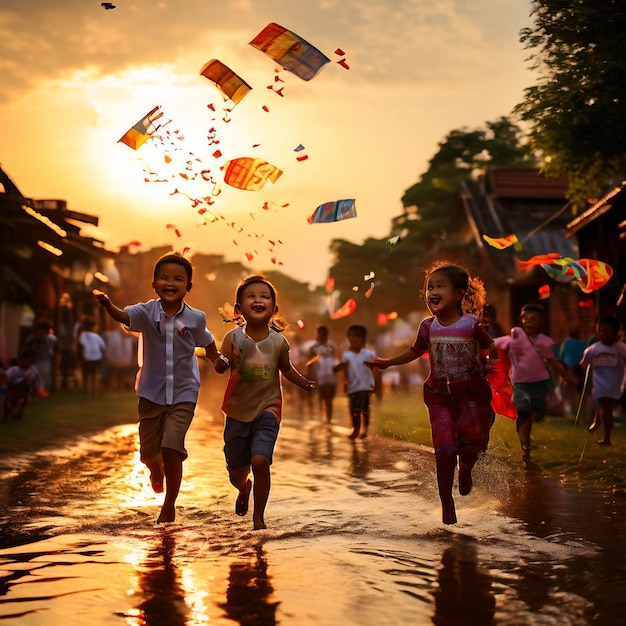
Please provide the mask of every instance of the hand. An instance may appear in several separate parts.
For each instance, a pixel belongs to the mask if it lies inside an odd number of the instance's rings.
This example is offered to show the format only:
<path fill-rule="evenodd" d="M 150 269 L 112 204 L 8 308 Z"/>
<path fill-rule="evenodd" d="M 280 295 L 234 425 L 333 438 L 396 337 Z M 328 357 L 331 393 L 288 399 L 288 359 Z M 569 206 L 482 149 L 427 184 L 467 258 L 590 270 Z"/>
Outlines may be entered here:
<path fill-rule="evenodd" d="M 385 369 L 389 367 L 389 359 L 383 359 L 378 357 L 374 357 L 371 361 L 365 361 L 365 365 L 372 370 L 376 370 Z"/>
<path fill-rule="evenodd" d="M 92 293 L 96 298 L 99 305 L 106 308 L 111 302 L 107 294 L 97 289 L 92 289 Z"/>
<path fill-rule="evenodd" d="M 220 353 L 213 362 L 214 367 L 217 373 L 221 374 L 225 372 L 230 366 L 230 362 L 229 362 L 228 358 L 221 354 Z"/>

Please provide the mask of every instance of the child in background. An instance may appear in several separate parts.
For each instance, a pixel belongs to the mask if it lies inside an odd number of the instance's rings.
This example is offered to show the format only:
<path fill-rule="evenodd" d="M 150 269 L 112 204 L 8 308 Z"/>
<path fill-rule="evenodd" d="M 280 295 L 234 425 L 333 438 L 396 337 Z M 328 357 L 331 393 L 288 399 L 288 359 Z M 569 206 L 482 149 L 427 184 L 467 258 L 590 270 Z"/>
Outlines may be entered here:
<path fill-rule="evenodd" d="M 106 345 L 104 340 L 100 334 L 96 331 L 96 323 L 91 319 L 87 319 L 84 323 L 82 331 L 79 336 L 79 343 L 81 347 L 82 363 L 81 361 L 83 389 L 84 393 L 90 393 L 94 397 L 100 394 L 102 371 L 102 367 Z"/>
<path fill-rule="evenodd" d="M 235 505 L 236 515 L 243 516 L 247 515 L 250 492 L 254 494 L 253 529 L 258 530 L 266 528 L 264 514 L 270 491 L 270 469 L 282 415 L 282 398 L 281 375 L 302 389 L 313 390 L 316 382 L 306 379 L 292 364 L 289 356 L 290 346 L 285 337 L 275 330 L 271 320 L 278 312 L 276 289 L 266 278 L 260 275 L 250 275 L 237 286 L 234 313 L 245 320 L 245 324 L 230 331 L 225 335 L 220 350 L 229 358 L 231 370 L 222 408 L 225 414 L 224 450 L 230 482 L 239 491 Z M 249 476 L 252 470 L 254 484 Z"/>
<path fill-rule="evenodd" d="M 348 437 L 353 440 L 359 437 L 366 439 L 370 421 L 370 398 L 376 383 L 374 375 L 371 369 L 367 367 L 366 362 L 376 358 L 375 353 L 365 347 L 367 336 L 367 331 L 365 327 L 360 325 L 351 325 L 347 331 L 347 337 L 349 348 L 343 354 L 340 361 L 334 368 L 335 373 L 344 372 L 346 383 L 346 390 L 349 400 L 349 407 L 353 431 Z"/>
<path fill-rule="evenodd" d="M 22 419 L 26 408 L 32 400 L 34 394 L 48 395 L 42 387 L 42 380 L 38 370 L 33 363 L 33 355 L 29 349 L 23 348 L 20 353 L 16 363 L 8 367 L 4 373 L 4 379 L 6 386 L 3 410 L 3 422 L 12 419 Z"/>
<path fill-rule="evenodd" d="M 523 463 L 530 468 L 532 422 L 540 422 L 545 416 L 548 397 L 553 386 L 549 370 L 550 366 L 565 380 L 575 385 L 578 380 L 556 358 L 554 350 L 555 342 L 542 332 L 545 314 L 543 306 L 537 303 L 529 303 L 522 307 L 520 315 L 520 327 L 512 327 L 510 335 L 495 338 L 497 349 L 505 353 L 511 365 L 511 380 L 513 384 L 513 398 L 518 414 L 516 428 L 522 452 Z"/>
<path fill-rule="evenodd" d="M 155 493 L 163 492 L 165 483 L 165 498 L 156 523 L 174 522 L 175 518 L 175 505 L 182 479 L 183 461 L 188 457 L 184 444 L 185 436 L 193 418 L 200 386 L 199 370 L 194 348 L 202 347 L 218 372 L 227 370 L 228 362 L 217 350 L 212 334 L 206 327 L 206 318 L 204 313 L 187 305 L 183 300 L 192 287 L 192 266 L 189 260 L 175 252 L 161 257 L 155 265 L 152 286 L 160 299 L 128 306 L 124 309 L 117 308 L 104 292 L 94 291 L 97 301 L 114 320 L 141 334 L 143 352 L 136 387 L 138 397 L 140 457 L 149 470 L 152 487 Z"/>
<path fill-rule="evenodd" d="M 611 445 L 611 434 L 613 427 L 613 411 L 617 405 L 623 391 L 626 372 L 626 344 L 619 340 L 620 323 L 616 318 L 609 316 L 603 316 L 598 319 L 596 326 L 596 333 L 598 341 L 585 349 L 580 364 L 584 371 L 587 366 L 591 366 L 592 384 L 592 402 L 599 410 L 595 413 L 594 418 L 588 429 L 590 433 L 595 432 L 602 422 L 604 428 L 604 438 L 597 443 L 601 445 Z"/>
<path fill-rule="evenodd" d="M 336 375 L 334 370 L 337 360 L 337 351 L 334 343 L 329 340 L 329 329 L 325 326 L 319 326 L 316 331 L 316 341 L 309 351 L 309 360 L 306 364 L 311 368 L 312 378 L 316 381 L 320 404 L 325 416 L 327 424 L 331 422 L 333 413 L 333 402 L 336 392 Z"/>
<path fill-rule="evenodd" d="M 477 277 L 471 277 L 464 268 L 439 262 L 427 273 L 424 289 L 425 301 L 432 315 L 421 321 L 414 344 L 399 354 L 390 358 L 376 358 L 366 364 L 371 367 L 380 369 L 408 363 L 428 352 L 430 359 L 430 373 L 424 384 L 424 400 L 429 412 L 436 465 L 438 489 L 442 507 L 442 520 L 444 524 L 454 524 L 457 520 L 452 491 L 457 460 L 459 464 L 458 482 L 460 495 L 468 495 L 473 487 L 472 470 L 480 452 L 487 450 L 490 432 L 495 416 L 491 403 L 492 393 L 485 376 L 485 364 L 498 358 L 495 345 L 481 320 L 485 294 L 483 283 Z"/>

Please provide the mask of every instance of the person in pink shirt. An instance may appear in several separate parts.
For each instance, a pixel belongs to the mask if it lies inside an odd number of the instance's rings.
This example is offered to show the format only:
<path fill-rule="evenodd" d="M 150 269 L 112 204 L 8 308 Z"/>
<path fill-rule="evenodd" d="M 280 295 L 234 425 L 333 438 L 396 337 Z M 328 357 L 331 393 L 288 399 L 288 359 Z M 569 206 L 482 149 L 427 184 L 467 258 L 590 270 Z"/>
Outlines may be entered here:
<path fill-rule="evenodd" d="M 518 412 L 516 426 L 524 464 L 528 467 L 530 462 L 532 425 L 534 421 L 540 421 L 544 418 L 547 405 L 547 400 L 552 385 L 548 366 L 553 367 L 562 378 L 575 384 L 577 380 L 557 359 L 553 349 L 555 342 L 542 332 L 545 314 L 543 306 L 537 303 L 529 303 L 522 307 L 520 317 L 520 327 L 512 327 L 510 335 L 494 338 L 498 351 L 504 353 L 511 366 L 511 381 L 513 385 L 513 400 Z"/>

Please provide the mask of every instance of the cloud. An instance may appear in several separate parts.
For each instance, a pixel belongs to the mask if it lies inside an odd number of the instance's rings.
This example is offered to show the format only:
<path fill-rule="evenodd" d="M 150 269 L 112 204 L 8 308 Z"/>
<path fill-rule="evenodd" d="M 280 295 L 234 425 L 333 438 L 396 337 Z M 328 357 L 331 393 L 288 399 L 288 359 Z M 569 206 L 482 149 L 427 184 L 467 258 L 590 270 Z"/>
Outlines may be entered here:
<path fill-rule="evenodd" d="M 173 62 L 177 56 L 196 50 L 199 59 L 213 57 L 216 49 L 235 58 L 256 58 L 246 44 L 267 22 L 275 21 L 295 31 L 331 56 L 337 46 L 345 50 L 352 65 L 359 68 L 353 80 L 375 82 L 382 85 L 391 83 L 468 80 L 486 68 L 495 71 L 497 62 L 520 49 L 510 16 L 512 10 L 519 14 L 530 0 L 519 0 L 515 3 L 490 0 L 468 3 L 463 0 L 396 0 L 350 0 L 297 3 L 284 0 L 222 2 L 190 0 L 163 1 L 145 0 L 118 0 L 116 10 L 104 11 L 97 0 L 57 0 L 53 2 L 38 0 L 3 0 L 0 6 L 0 55 L 4 98 L 15 97 L 43 78 L 53 78 L 72 71 L 93 68 L 100 74 L 114 73 L 130 66 Z M 258 66 L 264 61 L 257 57 L 251 64 Z"/>

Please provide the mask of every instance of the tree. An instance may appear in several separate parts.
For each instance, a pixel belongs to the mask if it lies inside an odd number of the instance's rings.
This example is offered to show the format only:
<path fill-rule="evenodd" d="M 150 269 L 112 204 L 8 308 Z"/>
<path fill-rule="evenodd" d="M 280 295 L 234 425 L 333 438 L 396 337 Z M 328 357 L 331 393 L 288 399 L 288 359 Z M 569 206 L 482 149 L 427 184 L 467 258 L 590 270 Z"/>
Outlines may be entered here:
<path fill-rule="evenodd" d="M 532 53 L 529 60 L 539 75 L 537 83 L 525 90 L 525 99 L 516 108 L 522 120 L 530 123 L 530 143 L 542 156 L 545 173 L 550 176 L 566 176 L 569 182 L 568 197 L 576 207 L 583 207 L 587 199 L 598 196 L 608 183 L 620 182 L 626 172 L 626 61 L 624 55 L 626 40 L 626 11 L 622 0 L 535 0 L 533 7 L 534 25 L 521 31 L 520 40 Z"/>
<path fill-rule="evenodd" d="M 420 282 L 431 259 L 433 248 L 452 250 L 455 246 L 454 234 L 457 230 L 449 223 L 457 205 L 461 183 L 469 178 L 478 178 L 490 164 L 505 166 L 531 166 L 535 165 L 522 130 L 506 116 L 492 122 L 487 122 L 485 128 L 473 130 L 459 129 L 451 131 L 442 142 L 419 182 L 408 188 L 401 199 L 405 208 L 416 208 L 392 220 L 391 233 L 382 239 L 369 239 L 361 245 L 335 239 L 330 246 L 336 259 L 330 271 L 343 301 L 352 295 L 357 301 L 357 311 L 354 317 L 363 323 L 362 317 L 372 320 L 378 311 L 387 313 L 396 310 L 401 317 L 416 309 L 420 295 Z M 371 298 L 363 297 L 364 287 L 360 277 L 374 270 L 376 287 Z M 388 240 L 394 236 L 400 236 L 399 244 L 393 246 Z M 360 287 L 358 292 L 353 291 L 354 287 Z"/>

